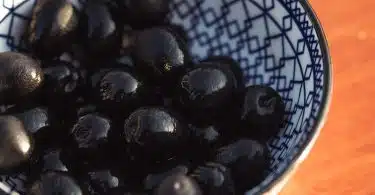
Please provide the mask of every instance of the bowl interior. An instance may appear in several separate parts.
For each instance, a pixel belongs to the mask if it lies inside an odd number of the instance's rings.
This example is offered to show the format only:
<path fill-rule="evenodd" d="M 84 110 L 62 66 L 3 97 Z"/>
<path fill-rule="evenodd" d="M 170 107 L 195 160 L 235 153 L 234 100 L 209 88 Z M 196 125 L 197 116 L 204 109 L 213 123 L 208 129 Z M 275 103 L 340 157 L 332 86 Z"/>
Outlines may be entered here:
<path fill-rule="evenodd" d="M 184 26 L 192 43 L 191 50 L 196 61 L 210 55 L 230 55 L 241 64 L 248 85 L 257 84 L 269 85 L 278 91 L 282 96 L 287 108 L 287 114 L 283 130 L 278 135 L 268 143 L 272 156 L 272 161 L 267 179 L 249 191 L 249 195 L 263 190 L 275 180 L 280 177 L 305 147 L 317 130 L 316 125 L 321 122 L 321 115 L 326 106 L 325 101 L 327 94 L 329 67 L 325 44 L 318 24 L 306 2 L 297 0 L 173 0 L 169 17 L 171 22 Z M 29 19 L 30 12 L 36 0 L 2 0 L 3 4 L 0 8 L 0 52 L 11 50 L 21 50 L 20 38 Z M 7 192 L 14 190 L 22 192 L 22 187 L 23 176 L 3 176 L 0 188 Z"/>

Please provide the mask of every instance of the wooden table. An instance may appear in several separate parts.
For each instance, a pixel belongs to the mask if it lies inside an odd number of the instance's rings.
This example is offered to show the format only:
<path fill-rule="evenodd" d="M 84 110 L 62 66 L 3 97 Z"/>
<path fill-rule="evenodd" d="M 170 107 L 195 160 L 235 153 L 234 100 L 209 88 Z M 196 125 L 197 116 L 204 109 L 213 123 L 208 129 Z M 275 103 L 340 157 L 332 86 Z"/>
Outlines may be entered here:
<path fill-rule="evenodd" d="M 330 45 L 334 72 L 333 98 L 328 120 L 317 142 L 306 161 L 300 166 L 296 173 L 282 191 L 281 195 L 324 195 L 375 194 L 375 0 L 309 0 L 322 23 Z"/>

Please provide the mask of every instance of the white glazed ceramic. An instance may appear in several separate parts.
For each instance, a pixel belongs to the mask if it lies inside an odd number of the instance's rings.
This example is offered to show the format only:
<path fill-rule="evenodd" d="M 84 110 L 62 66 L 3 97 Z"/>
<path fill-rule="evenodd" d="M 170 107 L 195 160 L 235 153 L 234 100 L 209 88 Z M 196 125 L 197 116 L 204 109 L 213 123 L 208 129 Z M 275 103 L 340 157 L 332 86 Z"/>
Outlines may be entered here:
<path fill-rule="evenodd" d="M 268 175 L 263 182 L 249 191 L 247 194 L 260 194 L 266 192 L 273 194 L 279 191 L 292 172 L 307 155 L 318 135 L 320 130 L 324 123 L 329 104 L 332 83 L 330 57 L 328 51 L 327 44 L 320 25 L 309 4 L 304 0 L 172 0 L 170 18 L 173 23 L 182 24 L 185 28 L 192 43 L 192 51 L 196 60 L 201 59 L 208 55 L 229 55 L 240 62 L 248 84 L 266 84 L 277 90 L 282 96 L 287 108 L 287 115 L 285 125 L 280 134 L 268 143 L 272 156 L 272 160 Z M 0 51 L 16 50 L 20 48 L 20 38 L 27 24 L 35 0 L 0 0 Z M 23 186 L 24 176 L 19 175 L 1 177 L 0 188 L 7 194 L 16 193 L 23 194 Z"/>

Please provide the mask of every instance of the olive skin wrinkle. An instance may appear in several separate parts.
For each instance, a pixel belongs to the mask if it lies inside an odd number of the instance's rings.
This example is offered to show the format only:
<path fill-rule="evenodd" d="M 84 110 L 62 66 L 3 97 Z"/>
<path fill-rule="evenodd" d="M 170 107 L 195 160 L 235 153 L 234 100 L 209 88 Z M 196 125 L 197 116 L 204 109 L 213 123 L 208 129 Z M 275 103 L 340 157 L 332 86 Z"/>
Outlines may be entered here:
<path fill-rule="evenodd" d="M 215 162 L 219 163 L 229 168 L 230 168 L 233 180 L 235 181 L 236 188 L 240 194 L 244 192 L 253 186 L 259 184 L 259 182 L 263 180 L 264 176 L 264 170 L 269 166 L 270 162 L 270 155 L 268 150 L 266 146 L 258 141 L 247 139 L 241 139 L 232 143 L 217 150 Z"/>

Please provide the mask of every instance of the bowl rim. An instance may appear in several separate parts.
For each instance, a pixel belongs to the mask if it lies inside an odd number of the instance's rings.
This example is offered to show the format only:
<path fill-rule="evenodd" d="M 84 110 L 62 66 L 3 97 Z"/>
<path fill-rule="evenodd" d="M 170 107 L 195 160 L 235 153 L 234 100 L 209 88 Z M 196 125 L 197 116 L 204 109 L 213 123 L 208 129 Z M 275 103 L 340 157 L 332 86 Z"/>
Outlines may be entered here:
<path fill-rule="evenodd" d="M 333 87 L 332 60 L 330 55 L 328 42 L 321 23 L 317 16 L 317 15 L 309 1 L 310 0 L 298 0 L 298 1 L 306 12 L 316 32 L 321 50 L 323 55 L 323 75 L 324 79 L 322 101 L 322 105 L 319 110 L 316 122 L 312 128 L 312 133 L 307 138 L 305 143 L 301 147 L 301 148 L 289 163 L 289 165 L 280 173 L 278 177 L 273 178 L 267 186 L 261 186 L 257 192 L 252 192 L 255 194 L 275 194 L 279 193 L 296 170 L 300 164 L 304 161 L 310 152 L 314 145 L 327 119 L 327 117 L 332 98 Z M 251 190 L 245 193 L 248 194 Z"/>

